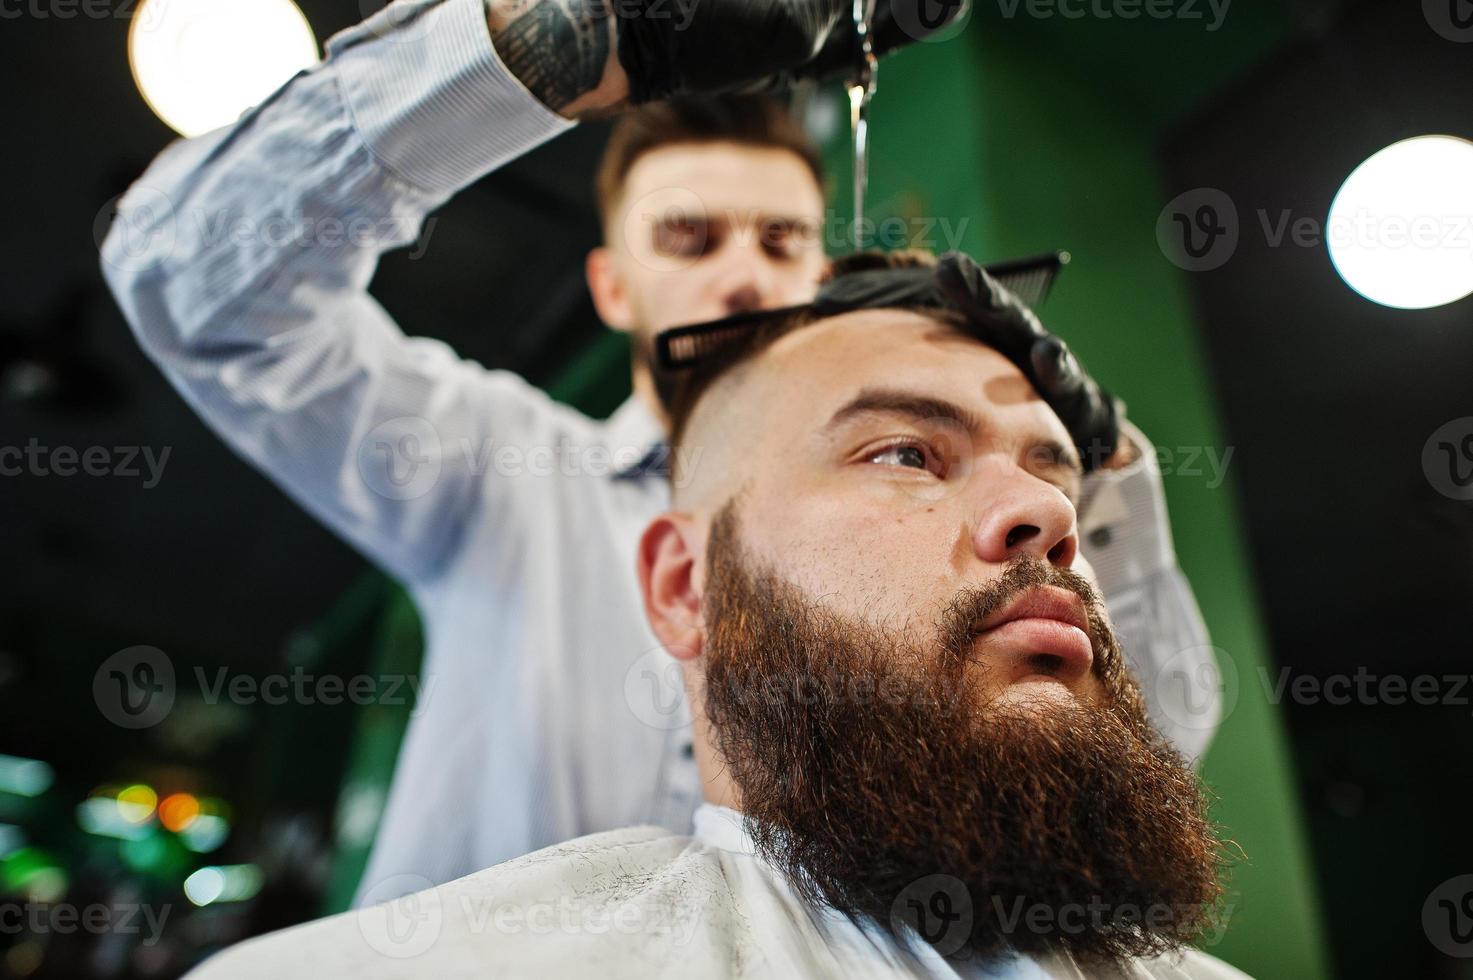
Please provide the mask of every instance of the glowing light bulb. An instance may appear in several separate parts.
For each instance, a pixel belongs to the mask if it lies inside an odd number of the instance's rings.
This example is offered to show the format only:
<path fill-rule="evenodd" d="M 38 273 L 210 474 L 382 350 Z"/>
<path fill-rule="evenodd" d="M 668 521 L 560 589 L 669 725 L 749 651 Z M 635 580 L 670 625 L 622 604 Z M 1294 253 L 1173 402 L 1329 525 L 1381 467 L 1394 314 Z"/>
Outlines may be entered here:
<path fill-rule="evenodd" d="M 128 38 L 129 58 L 136 84 L 152 110 L 174 130 L 189 137 L 232 123 L 241 113 L 259 103 L 300 70 L 318 62 L 317 42 L 302 12 L 292 0 L 252 0 L 247 4 L 230 0 L 144 0 L 134 15 Z"/>
<path fill-rule="evenodd" d="M 1366 298 L 1391 308 L 1418 309 L 1448 304 L 1473 293 L 1473 142 L 1452 136 L 1431 135 L 1399 141 L 1372 155 L 1349 175 L 1331 204 L 1327 236 L 1332 263 L 1347 284 Z"/>

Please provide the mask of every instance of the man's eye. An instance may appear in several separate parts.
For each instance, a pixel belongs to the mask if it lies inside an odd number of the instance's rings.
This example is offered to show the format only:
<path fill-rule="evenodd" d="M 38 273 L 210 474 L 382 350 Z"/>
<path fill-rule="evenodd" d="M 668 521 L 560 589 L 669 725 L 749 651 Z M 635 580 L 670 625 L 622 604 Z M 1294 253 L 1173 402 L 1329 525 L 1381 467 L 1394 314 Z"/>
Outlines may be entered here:
<path fill-rule="evenodd" d="M 881 449 L 868 457 L 869 462 L 912 468 L 929 469 L 929 455 L 925 447 L 914 443 L 903 443 Z"/>
<path fill-rule="evenodd" d="M 788 260 L 796 257 L 797 251 L 794 245 L 789 241 L 770 241 L 765 244 L 765 249 L 768 255 L 779 260 Z"/>
<path fill-rule="evenodd" d="M 783 259 L 793 258 L 797 254 L 798 244 L 792 224 L 784 222 L 772 222 L 764 225 L 761 230 L 761 241 L 766 252 L 774 258 Z"/>
<path fill-rule="evenodd" d="M 657 253 L 663 256 L 685 256 L 700 255 L 712 245 L 709 226 L 703 222 L 689 221 L 667 220 L 656 225 L 654 231 L 654 246 Z"/>

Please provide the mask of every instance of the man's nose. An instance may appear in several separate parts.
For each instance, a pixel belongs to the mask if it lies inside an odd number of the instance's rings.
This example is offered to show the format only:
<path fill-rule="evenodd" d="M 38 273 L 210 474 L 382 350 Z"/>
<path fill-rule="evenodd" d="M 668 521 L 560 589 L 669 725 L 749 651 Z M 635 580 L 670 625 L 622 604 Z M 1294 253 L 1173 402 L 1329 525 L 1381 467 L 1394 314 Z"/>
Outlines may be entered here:
<path fill-rule="evenodd" d="M 972 474 L 973 492 L 978 495 L 979 515 L 972 533 L 974 550 L 979 558 L 990 563 L 1002 563 L 1022 555 L 1031 555 L 1062 568 L 1071 567 L 1078 552 L 1077 516 L 1073 506 L 1062 492 L 1017 464 L 1003 461 L 989 461 L 977 464 L 985 471 Z"/>
<path fill-rule="evenodd" d="M 776 280 L 768 257 L 758 242 L 731 244 L 714 284 L 717 297 L 728 315 L 764 309 L 776 305 Z"/>
<path fill-rule="evenodd" d="M 733 315 L 746 312 L 761 310 L 766 304 L 765 298 L 761 290 L 756 284 L 747 282 L 740 284 L 725 290 L 722 300 L 726 315 Z"/>

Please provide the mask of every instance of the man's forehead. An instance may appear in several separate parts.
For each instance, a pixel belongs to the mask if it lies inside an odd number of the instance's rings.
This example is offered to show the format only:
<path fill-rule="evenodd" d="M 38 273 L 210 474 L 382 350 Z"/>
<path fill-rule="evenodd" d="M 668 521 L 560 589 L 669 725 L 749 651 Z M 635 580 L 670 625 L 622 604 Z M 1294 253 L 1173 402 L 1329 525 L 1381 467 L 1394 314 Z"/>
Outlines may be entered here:
<path fill-rule="evenodd" d="M 999 352 L 931 317 L 906 310 L 867 310 L 839 315 L 795 330 L 774 342 L 751 366 L 764 400 L 776 408 L 779 424 L 797 424 L 809 430 L 824 424 L 863 390 L 881 387 L 945 401 L 984 421 L 1004 413 L 1014 422 L 1038 429 L 1036 435 L 1048 435 L 1067 442 L 1067 432 L 1021 371 Z"/>
<path fill-rule="evenodd" d="M 1040 446 L 1060 447 L 1068 454 L 1072 441 L 1067 429 L 1018 368 L 997 351 L 931 317 L 905 310 L 863 310 L 830 318 L 790 331 L 719 379 L 699 401 L 686 429 L 686 443 L 723 452 L 722 464 L 700 467 L 709 478 L 687 492 L 697 495 L 710 491 L 713 500 L 729 497 L 731 486 L 756 476 L 749 468 L 774 459 L 792 459 L 787 450 L 799 445 L 815 448 L 842 443 L 886 419 L 907 419 L 916 424 L 959 423 L 976 438 L 1030 452 Z"/>
<path fill-rule="evenodd" d="M 998 383 L 999 394 L 1008 388 L 1014 389 L 1014 399 L 1037 397 L 1024 375 L 998 351 L 932 317 L 910 310 L 882 309 L 844 313 L 797 329 L 776 340 L 763 355 L 775 373 L 811 375 L 814 381 L 852 382 L 854 377 L 835 375 L 839 369 L 858 377 L 885 372 L 903 366 L 973 385 L 979 380 Z"/>
<path fill-rule="evenodd" d="M 737 221 L 766 217 L 817 220 L 821 217 L 822 196 L 806 162 L 791 150 L 726 142 L 669 144 L 644 153 L 633 163 L 624 183 L 626 206 L 682 212 L 691 217 L 728 218 Z"/>

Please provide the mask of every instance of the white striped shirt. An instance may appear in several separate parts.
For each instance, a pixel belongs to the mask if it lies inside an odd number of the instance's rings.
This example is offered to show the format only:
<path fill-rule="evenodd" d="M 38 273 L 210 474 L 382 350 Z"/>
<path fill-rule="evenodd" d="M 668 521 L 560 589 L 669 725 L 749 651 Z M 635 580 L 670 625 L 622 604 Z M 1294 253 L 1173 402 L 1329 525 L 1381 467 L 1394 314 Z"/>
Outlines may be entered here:
<path fill-rule="evenodd" d="M 586 418 L 512 375 L 460 359 L 439 340 L 406 337 L 367 290 L 381 253 L 414 241 L 426 216 L 461 188 L 573 125 L 543 106 L 504 67 L 493 48 L 481 0 L 402 0 L 329 40 L 325 62 L 299 74 L 230 127 L 170 145 L 126 194 L 103 250 L 103 272 L 144 348 L 215 432 L 308 510 L 408 587 L 422 614 L 428 636 L 420 700 L 406 737 L 359 900 L 419 890 L 566 839 L 641 823 L 688 833 L 700 792 L 679 673 L 646 624 L 634 573 L 637 536 L 669 502 L 663 477 L 630 470 L 663 436 L 645 408 L 631 400 L 605 423 Z M 1133 428 L 1144 459 L 1125 470 L 1097 473 L 1086 482 L 1081 539 L 1156 720 L 1190 757 L 1200 755 L 1217 720 L 1216 686 L 1201 680 L 1211 663 L 1205 628 L 1174 557 L 1154 452 Z M 256 234 L 220 236 L 220 227 L 248 227 Z"/>

